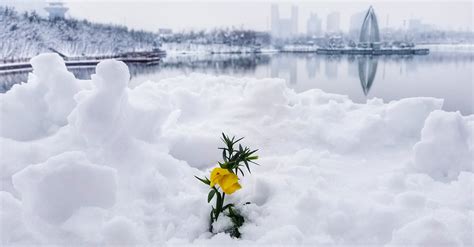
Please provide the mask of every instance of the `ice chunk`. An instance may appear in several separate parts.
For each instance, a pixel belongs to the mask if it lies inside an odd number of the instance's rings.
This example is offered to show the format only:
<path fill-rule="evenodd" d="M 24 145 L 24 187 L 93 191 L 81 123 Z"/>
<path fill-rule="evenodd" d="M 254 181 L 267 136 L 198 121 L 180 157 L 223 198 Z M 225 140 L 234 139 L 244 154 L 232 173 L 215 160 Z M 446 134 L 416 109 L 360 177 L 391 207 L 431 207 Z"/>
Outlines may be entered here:
<path fill-rule="evenodd" d="M 82 207 L 90 206 L 106 208 L 112 207 L 115 203 L 117 183 L 116 172 L 114 169 L 93 164 L 89 162 L 83 153 L 79 152 L 68 152 L 53 157 L 49 159 L 44 163 L 36 165 L 32 165 L 17 173 L 13 177 L 13 182 L 15 189 L 17 189 L 21 195 L 24 206 L 26 210 L 34 215 L 38 215 L 47 222 L 54 224 L 63 222 L 69 218 L 75 211 Z"/>

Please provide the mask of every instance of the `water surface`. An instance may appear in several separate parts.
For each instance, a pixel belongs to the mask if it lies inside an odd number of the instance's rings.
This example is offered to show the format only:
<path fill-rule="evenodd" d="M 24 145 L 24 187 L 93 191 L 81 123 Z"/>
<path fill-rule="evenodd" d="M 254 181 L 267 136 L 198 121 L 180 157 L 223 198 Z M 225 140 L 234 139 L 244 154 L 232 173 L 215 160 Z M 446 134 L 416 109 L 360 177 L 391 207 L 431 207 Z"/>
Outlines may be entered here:
<path fill-rule="evenodd" d="M 429 55 L 419 56 L 331 56 L 312 54 L 270 54 L 248 55 L 191 55 L 166 57 L 164 61 L 156 64 L 148 65 L 130 64 L 130 69 L 132 76 L 130 86 L 134 87 L 148 80 L 158 81 L 162 79 L 195 72 L 216 75 L 226 75 L 262 78 L 271 77 L 276 77 L 285 79 L 288 86 L 298 92 L 314 88 L 319 88 L 326 92 L 346 95 L 355 102 L 363 103 L 372 98 L 380 98 L 387 102 L 409 97 L 432 97 L 444 99 L 443 109 L 449 111 L 459 111 L 464 115 L 473 114 L 473 103 L 474 85 L 473 78 L 474 52 L 470 50 L 444 49 L 433 49 Z M 11 85 L 27 79 L 27 73 L 0 75 L 0 81 L 4 91 L 8 90 Z M 90 78 L 90 74 L 94 73 L 94 68 L 74 69 L 72 71 L 78 78 L 85 79 Z"/>

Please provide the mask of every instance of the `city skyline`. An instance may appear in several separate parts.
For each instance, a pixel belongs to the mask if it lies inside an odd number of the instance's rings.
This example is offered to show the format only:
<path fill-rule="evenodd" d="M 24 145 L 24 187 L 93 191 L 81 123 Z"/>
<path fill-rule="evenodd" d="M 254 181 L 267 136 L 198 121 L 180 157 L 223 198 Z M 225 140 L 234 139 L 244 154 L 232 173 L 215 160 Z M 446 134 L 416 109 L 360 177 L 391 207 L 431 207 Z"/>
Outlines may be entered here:
<path fill-rule="evenodd" d="M 170 28 L 174 31 L 197 29 L 206 29 L 231 27 L 251 29 L 259 31 L 271 31 L 272 22 L 271 17 L 271 2 L 144 2 L 108 1 L 90 2 L 64 1 L 69 9 L 68 16 L 80 19 L 87 19 L 95 22 L 125 25 L 131 28 L 156 31 L 160 28 Z M 352 29 L 352 17 L 358 13 L 366 11 L 371 4 L 374 8 L 380 21 L 381 30 L 387 27 L 396 28 L 408 28 L 410 24 L 422 28 L 432 25 L 444 30 L 467 30 L 472 31 L 472 2 L 436 2 L 428 4 L 424 2 L 409 3 L 405 2 L 377 2 L 373 3 L 363 2 L 298 2 L 294 3 L 277 3 L 281 18 L 289 18 L 291 14 L 291 5 L 299 8 L 297 24 L 298 34 L 305 34 L 307 30 L 307 24 L 311 14 L 315 14 L 321 19 L 322 31 L 326 31 L 328 24 L 327 17 L 332 13 L 340 14 L 339 27 L 344 33 Z M 45 0 L 20 1 L 0 0 L 0 5 L 14 6 L 20 11 L 26 10 L 30 11 L 35 10 L 45 15 L 43 8 L 47 5 Z M 454 15 L 443 14 L 448 7 Z M 411 5 L 407 12 L 407 4 Z"/>

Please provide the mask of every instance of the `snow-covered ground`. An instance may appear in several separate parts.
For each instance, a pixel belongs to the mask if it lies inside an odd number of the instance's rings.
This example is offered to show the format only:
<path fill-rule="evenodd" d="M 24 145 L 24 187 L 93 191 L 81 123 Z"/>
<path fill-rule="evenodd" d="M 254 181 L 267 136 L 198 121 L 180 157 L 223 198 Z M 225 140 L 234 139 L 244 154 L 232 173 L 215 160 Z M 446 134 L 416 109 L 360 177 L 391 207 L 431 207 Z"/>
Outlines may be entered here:
<path fill-rule="evenodd" d="M 356 105 L 345 96 L 329 94 L 316 89 L 298 93 L 286 87 L 284 81 L 277 79 L 238 78 L 197 74 L 144 83 L 132 89 L 126 87 L 130 77 L 126 64 L 110 60 L 100 63 L 90 81 L 78 80 L 67 70 L 59 55 L 45 54 L 32 59 L 33 71 L 27 83 L 13 86 L 11 90 L 0 96 L 0 149 L 1 153 L 0 232 L 2 244 L 51 244 L 58 245 L 153 244 L 281 244 L 376 245 L 471 246 L 473 242 L 473 156 L 474 116 L 463 116 L 458 113 L 441 111 L 443 100 L 430 98 L 410 98 L 388 103 L 378 99 Z M 241 205 L 250 200 L 252 204 L 239 207 L 246 220 L 241 230 L 242 239 L 233 239 L 225 233 L 213 234 L 208 232 L 210 205 L 206 202 L 208 189 L 193 177 L 208 175 L 220 157 L 220 132 L 246 137 L 243 144 L 259 149 L 259 164 L 240 182 L 243 188 L 230 196 L 229 200 Z"/>

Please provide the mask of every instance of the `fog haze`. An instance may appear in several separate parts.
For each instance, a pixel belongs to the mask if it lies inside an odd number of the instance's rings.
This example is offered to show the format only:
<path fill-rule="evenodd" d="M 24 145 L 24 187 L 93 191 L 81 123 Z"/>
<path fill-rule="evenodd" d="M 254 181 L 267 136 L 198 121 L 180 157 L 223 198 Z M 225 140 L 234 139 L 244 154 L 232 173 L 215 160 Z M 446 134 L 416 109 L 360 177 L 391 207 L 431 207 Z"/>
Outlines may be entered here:
<path fill-rule="evenodd" d="M 137 1 L 64 1 L 70 9 L 68 15 L 72 17 L 104 23 L 112 23 L 126 25 L 132 28 L 155 31 L 159 28 L 170 28 L 176 31 L 194 29 L 210 29 L 218 27 L 240 27 L 257 30 L 266 31 L 270 29 L 270 7 L 273 2 L 224 1 L 172 2 Z M 413 2 L 389 2 L 385 1 L 371 2 L 354 1 L 350 2 L 306 1 L 307 2 L 279 3 L 281 15 L 289 15 L 291 5 L 297 6 L 299 10 L 299 33 L 304 33 L 306 29 L 306 22 L 311 12 L 318 14 L 322 20 L 323 28 L 326 24 L 326 18 L 329 13 L 336 11 L 341 15 L 341 31 L 347 31 L 349 27 L 350 17 L 357 12 L 364 11 L 371 5 L 374 7 L 381 27 L 404 28 L 404 20 L 419 19 L 424 23 L 434 25 L 440 29 L 463 30 L 472 30 L 473 22 L 472 15 L 473 3 L 468 1 L 432 2 L 423 1 Z M 40 0 L 22 1 L 0 0 L 0 4 L 14 6 L 20 10 L 35 10 L 44 14 L 43 8 L 47 2 Z"/>

